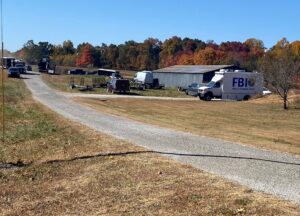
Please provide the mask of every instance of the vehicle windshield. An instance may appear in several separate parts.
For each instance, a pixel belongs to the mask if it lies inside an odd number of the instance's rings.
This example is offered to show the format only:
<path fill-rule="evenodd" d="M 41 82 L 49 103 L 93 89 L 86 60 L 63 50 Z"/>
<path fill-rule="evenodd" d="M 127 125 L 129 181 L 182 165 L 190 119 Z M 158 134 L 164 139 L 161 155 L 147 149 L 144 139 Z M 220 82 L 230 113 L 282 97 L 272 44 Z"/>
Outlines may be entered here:
<path fill-rule="evenodd" d="M 12 72 L 18 72 L 18 69 L 16 68 L 10 68 L 9 71 Z"/>
<path fill-rule="evenodd" d="M 207 84 L 206 85 L 208 88 L 212 88 L 215 84 L 215 82 L 213 81 L 211 81 Z"/>

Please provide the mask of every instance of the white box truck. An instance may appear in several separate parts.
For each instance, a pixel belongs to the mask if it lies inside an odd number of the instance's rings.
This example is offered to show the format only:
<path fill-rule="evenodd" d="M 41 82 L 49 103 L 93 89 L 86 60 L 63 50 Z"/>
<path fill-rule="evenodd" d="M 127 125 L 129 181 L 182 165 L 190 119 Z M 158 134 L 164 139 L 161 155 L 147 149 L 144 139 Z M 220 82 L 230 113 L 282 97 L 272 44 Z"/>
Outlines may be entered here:
<path fill-rule="evenodd" d="M 251 97 L 255 95 L 261 95 L 263 90 L 263 77 L 261 73 L 253 72 L 247 72 L 240 70 L 232 71 L 232 72 L 225 70 L 221 70 L 217 72 L 216 71 L 215 75 L 210 82 L 206 85 L 199 88 L 199 98 L 203 100 L 209 101 L 213 98 L 220 98 L 226 100 L 247 100 Z"/>

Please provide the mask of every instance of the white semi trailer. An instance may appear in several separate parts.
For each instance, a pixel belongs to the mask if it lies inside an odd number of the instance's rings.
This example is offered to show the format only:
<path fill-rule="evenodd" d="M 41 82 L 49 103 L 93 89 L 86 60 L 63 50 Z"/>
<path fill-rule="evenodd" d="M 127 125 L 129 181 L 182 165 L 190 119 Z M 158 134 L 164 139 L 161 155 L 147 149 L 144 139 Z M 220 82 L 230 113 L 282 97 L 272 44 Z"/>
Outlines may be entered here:
<path fill-rule="evenodd" d="M 226 100 L 247 100 L 251 97 L 255 95 L 261 95 L 263 90 L 263 77 L 261 73 L 253 72 L 247 72 L 239 70 L 231 72 L 226 70 L 221 70 L 215 73 L 215 75 L 210 82 L 206 85 L 199 88 L 199 98 L 203 100 L 209 101 L 213 98 L 220 98 Z"/>

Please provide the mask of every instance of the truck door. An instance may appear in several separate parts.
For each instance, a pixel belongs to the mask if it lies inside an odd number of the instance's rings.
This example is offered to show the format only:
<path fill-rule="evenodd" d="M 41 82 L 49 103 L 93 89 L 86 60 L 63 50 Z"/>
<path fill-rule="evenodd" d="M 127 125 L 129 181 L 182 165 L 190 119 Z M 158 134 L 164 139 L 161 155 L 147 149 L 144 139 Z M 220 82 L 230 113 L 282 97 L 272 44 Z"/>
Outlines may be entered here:
<path fill-rule="evenodd" d="M 222 96 L 221 81 L 217 81 L 219 82 L 216 82 L 213 88 L 213 93 L 214 97 L 221 97 Z"/>

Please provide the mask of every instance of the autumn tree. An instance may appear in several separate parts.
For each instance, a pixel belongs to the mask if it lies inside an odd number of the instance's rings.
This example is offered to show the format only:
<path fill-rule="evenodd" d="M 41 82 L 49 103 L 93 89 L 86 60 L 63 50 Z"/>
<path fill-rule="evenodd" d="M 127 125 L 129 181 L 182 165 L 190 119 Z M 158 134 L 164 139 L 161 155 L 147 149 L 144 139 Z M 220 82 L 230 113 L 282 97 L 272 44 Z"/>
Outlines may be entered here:
<path fill-rule="evenodd" d="M 171 38 L 164 41 L 162 45 L 162 50 L 160 53 L 160 67 L 164 67 L 174 65 L 176 64 L 178 55 L 179 52 L 182 51 L 182 41 L 180 37 L 175 36 Z"/>
<path fill-rule="evenodd" d="M 72 41 L 71 40 L 67 40 L 63 42 L 63 46 L 62 47 L 64 56 L 65 55 L 71 55 L 75 54 L 75 49 Z"/>
<path fill-rule="evenodd" d="M 117 61 L 118 68 L 123 68 L 127 70 L 133 70 L 138 69 L 138 65 L 137 58 L 139 54 L 139 44 L 136 42 L 132 40 L 130 41 L 125 42 L 125 44 L 122 44 L 118 46 L 119 50 L 119 54 L 118 63 Z"/>
<path fill-rule="evenodd" d="M 263 72 L 266 81 L 278 94 L 282 98 L 283 102 L 283 108 L 288 110 L 288 95 L 290 91 L 294 85 L 295 77 L 299 76 L 300 70 L 300 60 L 299 56 L 293 51 L 292 47 L 285 38 L 280 41 L 268 52 L 263 57 L 260 62 L 260 71 Z"/>
<path fill-rule="evenodd" d="M 81 52 L 78 57 L 76 61 L 76 66 L 79 67 L 91 67 L 93 66 L 92 49 L 93 48 L 92 45 L 88 44 L 87 44 L 80 48 L 80 50 Z"/>
<path fill-rule="evenodd" d="M 37 62 L 38 55 L 37 50 L 37 46 L 34 42 L 33 40 L 30 40 L 26 42 L 23 46 L 22 51 L 24 60 L 30 64 L 38 63 Z"/>
<path fill-rule="evenodd" d="M 157 39 L 151 38 L 147 38 L 143 43 L 139 44 L 139 49 L 138 47 L 139 53 L 139 54 L 137 58 L 138 66 L 139 69 L 142 70 L 153 70 L 158 68 L 159 62 L 159 54 L 161 50 L 161 42 Z"/>
<path fill-rule="evenodd" d="M 191 51 L 188 51 L 180 53 L 177 60 L 177 64 L 180 65 L 194 65 L 194 53 Z"/>
<path fill-rule="evenodd" d="M 217 55 L 216 50 L 210 47 L 207 47 L 203 50 L 199 50 L 199 51 L 195 53 L 195 57 L 194 60 L 195 64 L 204 65 L 210 65 L 214 64 L 215 60 Z"/>
<path fill-rule="evenodd" d="M 101 49 L 101 61 L 102 67 L 107 68 L 117 68 L 117 63 L 119 56 L 119 49 L 117 45 L 113 44 L 110 44 L 108 47 L 106 44 L 102 44 Z"/>
<path fill-rule="evenodd" d="M 258 62 L 260 58 L 264 55 L 265 49 L 263 41 L 258 39 L 252 38 L 250 38 L 244 42 L 244 44 L 248 49 L 249 50 L 246 57 L 244 61 L 243 67 L 249 70 L 249 71 L 253 71 L 258 69 Z"/>
<path fill-rule="evenodd" d="M 36 64 L 41 58 L 45 56 L 49 56 L 53 54 L 54 50 L 54 46 L 48 42 L 40 42 L 37 44 L 35 44 L 33 40 L 29 40 L 24 44 L 22 49 L 21 52 L 25 61 L 30 64 Z"/>

